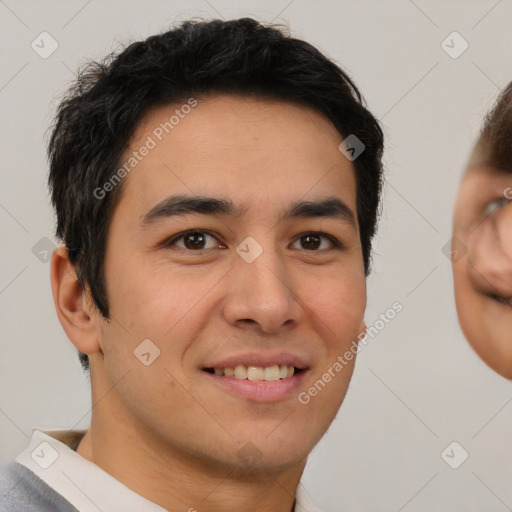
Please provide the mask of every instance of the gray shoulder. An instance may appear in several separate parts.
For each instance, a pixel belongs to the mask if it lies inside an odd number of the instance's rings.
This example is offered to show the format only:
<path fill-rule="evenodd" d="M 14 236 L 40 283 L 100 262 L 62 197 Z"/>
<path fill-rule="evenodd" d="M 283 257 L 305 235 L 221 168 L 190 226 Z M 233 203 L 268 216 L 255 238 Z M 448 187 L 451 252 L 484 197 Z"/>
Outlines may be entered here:
<path fill-rule="evenodd" d="M 49 486 L 35 474 L 24 466 L 15 462 L 13 462 L 8 465 L 0 468 L 0 512 L 77 512 L 77 509 Z"/>

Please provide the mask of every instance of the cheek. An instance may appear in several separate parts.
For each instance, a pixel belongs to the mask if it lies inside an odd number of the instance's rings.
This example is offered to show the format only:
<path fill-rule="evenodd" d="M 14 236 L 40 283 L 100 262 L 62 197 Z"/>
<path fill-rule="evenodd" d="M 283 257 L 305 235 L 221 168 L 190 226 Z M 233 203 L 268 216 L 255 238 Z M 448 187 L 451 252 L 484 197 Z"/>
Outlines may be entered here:
<path fill-rule="evenodd" d="M 455 298 L 459 323 L 466 339 L 478 355 L 492 368 L 500 368 L 504 360 L 511 361 L 510 368 L 512 368 L 512 350 L 510 346 L 510 327 L 512 323 L 512 316 L 504 316 L 506 311 L 501 305 L 493 304 L 491 300 L 484 297 L 475 291 L 470 275 L 467 259 L 463 258 L 460 262 L 454 264 L 454 282 Z"/>
<path fill-rule="evenodd" d="M 169 264 L 152 266 L 141 258 L 139 260 L 125 261 L 112 270 L 109 277 L 110 292 L 109 296 L 113 313 L 125 325 L 127 330 L 139 336 L 159 339 L 163 337 L 183 318 L 190 314 L 213 285 L 214 277 L 205 273 L 195 275 L 189 272 L 185 275 Z"/>
<path fill-rule="evenodd" d="M 452 263 L 455 302 L 460 325 L 467 339 L 468 334 L 480 329 L 479 325 L 480 321 L 483 297 L 475 291 L 473 283 L 470 276 L 470 264 L 468 260 L 468 255 L 470 249 L 468 245 L 464 245 L 465 251 L 462 256 L 456 256 Z M 468 240 L 464 239 L 465 244 L 468 244 Z"/>
<path fill-rule="evenodd" d="M 478 317 L 478 310 L 475 312 L 475 306 L 478 301 L 476 294 L 470 285 L 468 275 L 465 269 L 466 265 L 465 258 L 464 261 L 454 266 L 453 272 L 454 276 L 454 288 L 456 308 L 460 324 L 463 331 L 468 338 L 467 333 L 473 331 L 475 328 L 475 324 Z"/>
<path fill-rule="evenodd" d="M 467 252 L 462 256 L 452 253 L 452 268 L 454 288 L 455 297 L 458 305 L 459 303 L 464 301 L 466 294 L 469 281 L 467 269 Z M 465 251 L 468 250 L 464 244 Z"/>
<path fill-rule="evenodd" d="M 482 293 L 493 294 L 505 297 L 512 296 L 512 255 L 507 250 L 508 241 L 500 235 L 500 214 L 485 219 L 471 234 L 468 238 L 468 275 L 474 288 Z"/>
<path fill-rule="evenodd" d="M 334 336 L 342 340 L 359 332 L 363 321 L 366 304 L 366 287 L 364 277 L 347 275 L 339 277 L 328 277 L 322 280 L 323 286 L 309 286 L 306 292 L 307 304 L 311 311 L 323 324 L 323 330 L 330 334 L 327 338 Z"/>
<path fill-rule="evenodd" d="M 474 215 L 473 211 L 475 207 L 474 202 L 470 197 L 471 191 L 462 183 L 457 196 L 453 214 L 453 226 L 454 234 L 459 237 L 461 233 L 467 230 L 469 225 L 471 222 Z"/>

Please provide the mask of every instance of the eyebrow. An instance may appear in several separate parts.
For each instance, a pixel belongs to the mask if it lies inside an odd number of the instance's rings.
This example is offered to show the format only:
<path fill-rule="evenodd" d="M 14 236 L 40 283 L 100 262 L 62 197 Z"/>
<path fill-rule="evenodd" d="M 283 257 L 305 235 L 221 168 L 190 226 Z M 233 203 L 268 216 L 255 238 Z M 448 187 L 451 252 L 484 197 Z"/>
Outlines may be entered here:
<path fill-rule="evenodd" d="M 237 218 L 247 212 L 247 208 L 234 204 L 231 199 L 202 196 L 173 195 L 159 202 L 142 217 L 141 227 L 147 227 L 168 218 L 183 216 L 189 214 L 218 215 L 226 215 L 233 218 Z M 281 212 L 279 220 L 284 220 L 302 218 L 329 218 L 338 219 L 348 223 L 355 229 L 356 224 L 353 212 L 343 201 L 336 197 L 328 197 L 322 200 L 312 201 L 295 201 L 288 208 Z"/>

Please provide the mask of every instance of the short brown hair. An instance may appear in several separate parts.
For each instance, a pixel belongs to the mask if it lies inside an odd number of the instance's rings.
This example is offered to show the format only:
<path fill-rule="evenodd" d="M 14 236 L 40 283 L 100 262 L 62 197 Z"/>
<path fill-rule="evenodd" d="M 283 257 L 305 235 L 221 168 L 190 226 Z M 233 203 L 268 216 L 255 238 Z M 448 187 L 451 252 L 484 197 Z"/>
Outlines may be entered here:
<path fill-rule="evenodd" d="M 480 165 L 485 165 L 500 170 L 512 173 L 512 82 L 510 82 L 506 88 L 502 91 L 491 110 L 486 115 L 481 131 L 480 136 L 475 148 L 475 153 L 478 153 L 478 160 Z"/>

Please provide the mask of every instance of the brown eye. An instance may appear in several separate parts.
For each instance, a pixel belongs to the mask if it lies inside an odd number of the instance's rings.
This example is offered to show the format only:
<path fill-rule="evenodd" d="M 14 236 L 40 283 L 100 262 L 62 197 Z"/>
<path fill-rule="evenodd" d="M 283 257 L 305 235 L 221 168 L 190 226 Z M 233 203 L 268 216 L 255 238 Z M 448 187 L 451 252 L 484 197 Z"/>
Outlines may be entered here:
<path fill-rule="evenodd" d="M 204 249 L 205 237 L 202 233 L 196 232 L 195 233 L 191 233 L 184 236 L 183 239 L 185 247 L 189 249 Z"/>
<path fill-rule="evenodd" d="M 175 245 L 179 248 L 184 250 L 195 251 L 207 250 L 208 249 L 221 247 L 219 243 L 214 236 L 204 231 L 199 230 L 189 231 L 180 234 L 170 239 L 165 245 L 167 248 Z M 209 247 L 206 246 L 209 238 L 217 243 L 211 243 Z M 181 244 L 177 242 L 183 242 Z"/>
<path fill-rule="evenodd" d="M 317 235 L 306 235 L 302 237 L 301 236 L 301 241 L 304 248 L 311 249 L 319 249 L 317 248 L 321 246 L 321 237 Z"/>
<path fill-rule="evenodd" d="M 329 235 L 321 233 L 307 233 L 300 236 L 296 241 L 301 243 L 301 248 L 309 251 L 318 252 L 322 252 L 329 249 L 336 248 L 341 248 L 342 244 L 333 237 Z M 325 247 L 319 251 L 318 250 L 322 245 L 322 240 L 328 240 L 328 246 L 326 249 Z"/>

